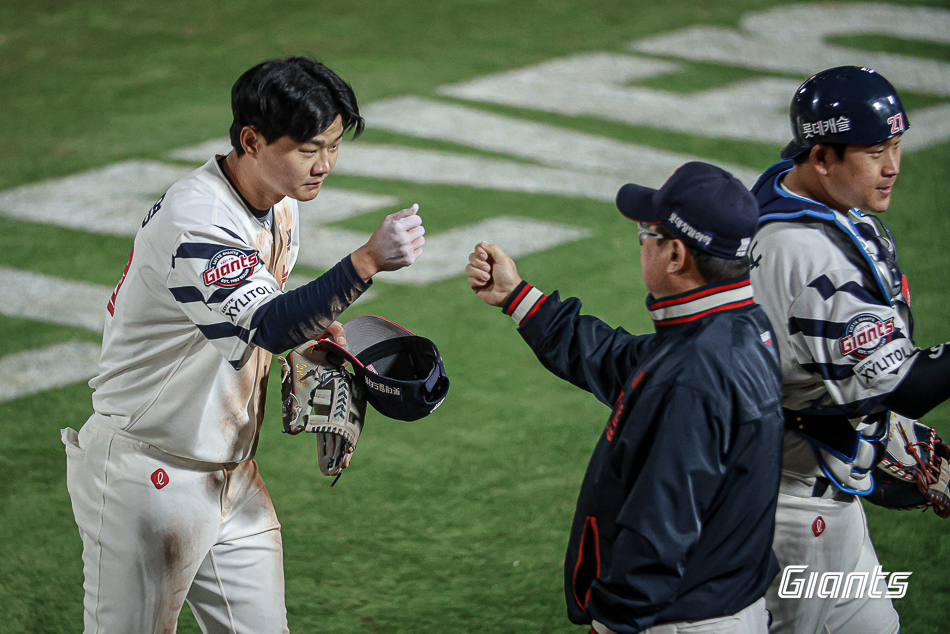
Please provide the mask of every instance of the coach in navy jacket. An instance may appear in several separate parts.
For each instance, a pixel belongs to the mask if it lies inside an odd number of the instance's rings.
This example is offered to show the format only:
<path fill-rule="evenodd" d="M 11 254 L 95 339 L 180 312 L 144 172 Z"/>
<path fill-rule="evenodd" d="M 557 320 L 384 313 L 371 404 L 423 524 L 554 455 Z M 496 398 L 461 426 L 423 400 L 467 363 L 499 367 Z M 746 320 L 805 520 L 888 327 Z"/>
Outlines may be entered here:
<path fill-rule="evenodd" d="M 593 317 L 580 315 L 580 300 L 545 294 L 519 278 L 514 262 L 496 245 L 479 243 L 468 262 L 469 285 L 487 303 L 504 308 L 546 369 L 589 392 L 613 409 L 591 459 L 577 503 L 565 565 L 565 585 L 570 621 L 591 626 L 597 634 L 641 632 L 659 624 L 704 622 L 710 632 L 767 632 L 763 595 L 779 568 L 771 551 L 781 460 L 783 427 L 779 357 L 767 316 L 754 302 L 745 255 L 759 215 L 755 201 L 743 185 L 726 172 L 705 163 L 687 163 L 659 190 L 628 184 L 618 192 L 617 205 L 626 216 L 639 222 L 642 270 L 656 333 L 637 337 Z"/>

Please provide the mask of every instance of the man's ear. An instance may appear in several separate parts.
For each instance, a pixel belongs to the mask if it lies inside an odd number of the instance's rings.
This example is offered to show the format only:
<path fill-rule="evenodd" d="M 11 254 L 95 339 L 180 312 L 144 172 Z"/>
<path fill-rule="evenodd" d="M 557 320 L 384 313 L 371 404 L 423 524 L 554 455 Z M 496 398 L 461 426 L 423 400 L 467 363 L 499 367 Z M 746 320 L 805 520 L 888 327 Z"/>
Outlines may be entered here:
<path fill-rule="evenodd" d="M 827 145 L 820 144 L 811 148 L 809 155 L 809 162 L 819 175 L 826 176 L 829 171 L 830 163 L 838 157 L 832 148 Z"/>
<path fill-rule="evenodd" d="M 667 267 L 667 272 L 672 275 L 682 274 L 690 270 L 693 265 L 692 253 L 680 239 L 674 239 L 670 241 L 669 259 Z"/>
<path fill-rule="evenodd" d="M 244 150 L 248 155 L 256 157 L 262 146 L 266 144 L 265 140 L 252 126 L 244 126 L 241 131 L 239 137 L 241 143 Z"/>

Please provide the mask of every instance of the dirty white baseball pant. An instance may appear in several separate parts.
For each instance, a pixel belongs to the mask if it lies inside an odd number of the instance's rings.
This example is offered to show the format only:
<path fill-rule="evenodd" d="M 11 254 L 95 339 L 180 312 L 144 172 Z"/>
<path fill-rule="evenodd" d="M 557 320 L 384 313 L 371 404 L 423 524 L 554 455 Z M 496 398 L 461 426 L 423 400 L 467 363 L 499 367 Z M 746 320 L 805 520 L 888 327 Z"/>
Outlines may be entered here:
<path fill-rule="evenodd" d="M 788 565 L 808 565 L 806 574 L 831 572 L 872 574 L 879 562 L 868 532 L 866 518 L 861 502 L 853 496 L 836 494 L 833 485 L 821 496 L 811 497 L 815 478 L 800 480 L 783 474 L 777 508 L 773 550 L 780 565 L 780 571 L 766 592 L 766 604 L 773 617 L 770 633 L 777 634 L 896 634 L 899 629 L 899 618 L 890 598 L 873 598 L 865 591 L 861 597 L 821 598 L 816 595 L 799 599 L 779 598 L 782 573 Z M 889 588 L 881 580 L 874 593 L 884 595 Z M 820 534 L 816 535 L 813 527 L 818 517 L 823 518 Z"/>
<path fill-rule="evenodd" d="M 204 633 L 266 633 L 287 632 L 280 526 L 255 461 L 225 465 L 199 462 L 177 458 L 106 427 L 95 414 L 78 433 L 68 428 L 61 431 L 67 455 L 67 485 L 83 544 L 85 634 L 175 633 L 179 612 L 187 600 Z"/>
<path fill-rule="evenodd" d="M 765 599 L 763 598 L 733 615 L 689 622 L 667 623 L 653 626 L 643 630 L 641 634 L 768 634 L 768 617 L 765 606 Z M 592 625 L 592 630 L 598 634 L 618 634 L 595 619 Z"/>

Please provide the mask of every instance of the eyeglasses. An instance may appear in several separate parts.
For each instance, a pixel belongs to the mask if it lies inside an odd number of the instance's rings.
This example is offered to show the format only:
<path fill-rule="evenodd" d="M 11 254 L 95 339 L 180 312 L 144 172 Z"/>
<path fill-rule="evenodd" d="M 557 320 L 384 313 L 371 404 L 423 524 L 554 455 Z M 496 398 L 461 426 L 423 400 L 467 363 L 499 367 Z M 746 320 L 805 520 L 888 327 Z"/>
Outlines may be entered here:
<path fill-rule="evenodd" d="M 651 237 L 657 239 L 658 241 L 665 239 L 665 236 L 652 230 L 649 225 L 642 223 L 638 223 L 638 231 L 637 229 L 639 243 L 642 247 L 646 238 Z"/>

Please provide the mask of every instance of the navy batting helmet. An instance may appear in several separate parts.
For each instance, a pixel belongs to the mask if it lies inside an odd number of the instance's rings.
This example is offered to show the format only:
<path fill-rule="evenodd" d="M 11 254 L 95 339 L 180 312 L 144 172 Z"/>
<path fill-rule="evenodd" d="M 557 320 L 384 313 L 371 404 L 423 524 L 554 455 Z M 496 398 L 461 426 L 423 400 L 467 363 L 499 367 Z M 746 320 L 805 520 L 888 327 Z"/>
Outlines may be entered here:
<path fill-rule="evenodd" d="M 883 76 L 868 68 L 852 66 L 841 66 L 822 71 L 812 76 L 799 87 L 792 99 L 789 112 L 793 139 L 781 152 L 782 159 L 792 158 L 807 151 L 815 145 L 832 143 L 855 144 L 876 144 L 903 133 L 909 126 L 908 118 L 895 89 Z"/>

